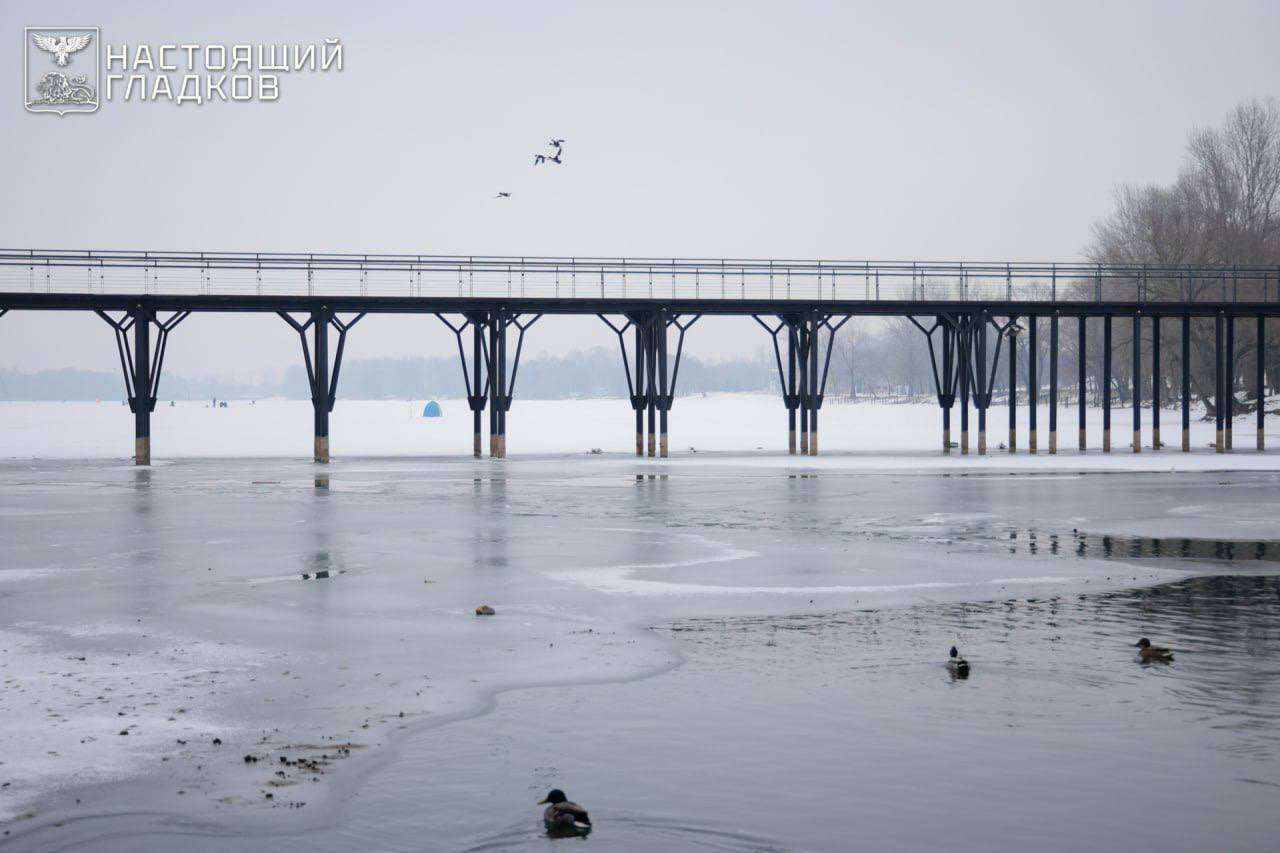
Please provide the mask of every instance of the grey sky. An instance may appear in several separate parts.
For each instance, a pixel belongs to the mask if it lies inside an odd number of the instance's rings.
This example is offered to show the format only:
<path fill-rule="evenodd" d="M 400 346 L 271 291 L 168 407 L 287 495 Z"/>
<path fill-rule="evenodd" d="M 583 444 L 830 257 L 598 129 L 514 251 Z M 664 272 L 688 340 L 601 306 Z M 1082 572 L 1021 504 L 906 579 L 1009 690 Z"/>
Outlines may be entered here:
<path fill-rule="evenodd" d="M 1190 128 L 1215 123 L 1241 98 L 1273 95 L 1280 76 L 1280 3 L 573 3 L 306 3 L 114 4 L 8 0 L 0 13 L 0 121 L 6 203 L 0 210 L 0 244 L 11 247 L 730 256 L 765 257 L 1062 260 L 1077 258 L 1118 182 L 1168 181 L 1177 171 Z M 313 43 L 340 36 L 347 66 L 341 73 L 285 75 L 279 102 L 193 105 L 112 102 L 91 116 L 30 115 L 21 107 L 23 26 L 97 25 L 105 43 Z M 172 338 L 169 370 L 252 379 L 298 359 L 296 336 L 276 318 L 192 318 Z M 112 367 L 115 348 L 108 328 L 94 317 L 7 317 L 0 321 L 0 366 L 27 369 L 59 366 Z M 350 357 L 447 352 L 453 341 L 434 318 L 371 318 L 351 333 Z M 688 345 L 697 354 L 753 352 L 766 340 L 749 320 L 696 326 Z M 598 321 L 549 320 L 534 328 L 528 342 L 534 352 L 613 343 Z M 567 138 L 564 167 L 534 169 L 530 158 L 553 135 Z"/>

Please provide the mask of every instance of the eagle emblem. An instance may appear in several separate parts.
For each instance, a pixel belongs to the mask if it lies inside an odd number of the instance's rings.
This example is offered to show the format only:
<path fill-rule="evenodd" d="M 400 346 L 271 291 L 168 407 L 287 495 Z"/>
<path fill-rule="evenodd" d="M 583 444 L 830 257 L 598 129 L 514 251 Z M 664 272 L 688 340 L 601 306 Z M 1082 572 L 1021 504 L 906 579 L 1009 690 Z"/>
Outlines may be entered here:
<path fill-rule="evenodd" d="M 57 66 L 67 66 L 71 55 L 87 47 L 92 39 L 91 34 L 86 34 L 56 38 L 38 33 L 32 33 L 33 42 L 41 49 L 55 55 Z"/>

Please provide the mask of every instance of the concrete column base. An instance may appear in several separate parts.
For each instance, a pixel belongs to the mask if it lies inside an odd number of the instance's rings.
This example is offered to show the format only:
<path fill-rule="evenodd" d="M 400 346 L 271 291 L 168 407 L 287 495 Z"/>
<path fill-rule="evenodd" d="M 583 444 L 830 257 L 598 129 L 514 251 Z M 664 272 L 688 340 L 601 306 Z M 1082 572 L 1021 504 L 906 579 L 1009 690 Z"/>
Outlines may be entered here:
<path fill-rule="evenodd" d="M 1029 452 L 1035 455 L 1038 451 L 1038 438 L 1036 430 L 1032 430 L 1029 437 Z"/>
<path fill-rule="evenodd" d="M 656 456 L 656 434 L 652 433 L 649 433 L 647 439 L 647 453 L 648 457 L 652 458 Z"/>
<path fill-rule="evenodd" d="M 800 432 L 800 455 L 809 455 L 809 432 Z"/>
<path fill-rule="evenodd" d="M 135 439 L 135 465 L 144 466 L 148 466 L 151 464 L 150 441 L 149 437 Z"/>
<path fill-rule="evenodd" d="M 314 439 L 314 462 L 325 464 L 330 463 L 329 436 L 316 436 Z"/>
<path fill-rule="evenodd" d="M 1078 430 L 1078 447 L 1079 451 L 1083 452 L 1087 450 L 1086 430 L 1082 428 Z"/>
<path fill-rule="evenodd" d="M 1190 452 L 1191 448 L 1190 443 L 1190 433 L 1189 429 L 1183 429 L 1182 432 L 1181 448 L 1183 452 Z"/>
<path fill-rule="evenodd" d="M 809 450 L 809 455 L 814 456 L 818 456 L 818 434 L 815 432 L 810 433 Z"/>
<path fill-rule="evenodd" d="M 1261 451 L 1265 449 L 1265 443 L 1264 430 L 1260 428 L 1258 430 L 1257 428 L 1256 443 L 1257 450 Z"/>
<path fill-rule="evenodd" d="M 490 434 L 489 441 L 489 454 L 490 458 L 495 458 L 498 456 L 497 445 L 497 436 L 494 434 Z"/>
<path fill-rule="evenodd" d="M 1111 453 L 1111 433 L 1110 429 L 1104 429 L 1103 436 L 1103 445 L 1102 449 L 1104 453 Z"/>
<path fill-rule="evenodd" d="M 961 436 L 961 451 L 962 455 L 968 455 L 970 451 L 969 435 L 968 431 L 962 431 Z"/>
<path fill-rule="evenodd" d="M 636 433 L 635 450 L 635 455 L 638 457 L 643 457 L 644 453 L 644 448 L 643 433 Z"/>
<path fill-rule="evenodd" d="M 1009 440 L 1008 449 L 1010 454 L 1016 453 L 1017 447 L 1016 430 L 1011 429 L 1009 433 Z"/>
<path fill-rule="evenodd" d="M 987 439 L 985 431 L 979 431 L 977 449 L 979 455 L 986 455 L 987 451 Z"/>
<path fill-rule="evenodd" d="M 1052 455 L 1056 455 L 1058 450 L 1057 443 L 1057 433 L 1056 430 L 1049 432 L 1049 439 L 1048 452 Z"/>
<path fill-rule="evenodd" d="M 660 437 L 659 448 L 660 458 L 667 458 L 669 445 L 667 433 L 662 433 Z"/>
<path fill-rule="evenodd" d="M 789 455 L 795 455 L 797 451 L 797 438 L 795 430 L 791 430 L 789 433 L 788 449 Z"/>
<path fill-rule="evenodd" d="M 473 444 L 473 454 L 475 458 L 482 458 L 482 434 L 478 432 L 474 433 Z"/>
<path fill-rule="evenodd" d="M 951 450 L 950 443 L 950 429 L 944 429 L 942 440 L 943 451 L 945 454 L 949 454 Z"/>
<path fill-rule="evenodd" d="M 1138 429 L 1133 432 L 1132 449 L 1133 453 L 1141 453 L 1141 433 Z"/>
<path fill-rule="evenodd" d="M 1233 449 L 1232 429 L 1228 428 L 1224 430 L 1225 444 L 1225 448 L 1229 450 Z"/>
<path fill-rule="evenodd" d="M 1220 429 L 1216 430 L 1215 446 L 1216 452 L 1221 453 L 1225 452 L 1225 444 L 1224 431 Z"/>
<path fill-rule="evenodd" d="M 1152 427 L 1152 448 L 1155 452 L 1161 449 L 1160 429 L 1157 427 Z"/>
<path fill-rule="evenodd" d="M 507 454 L 506 435 L 498 435 L 497 440 L 498 458 L 505 459 Z"/>

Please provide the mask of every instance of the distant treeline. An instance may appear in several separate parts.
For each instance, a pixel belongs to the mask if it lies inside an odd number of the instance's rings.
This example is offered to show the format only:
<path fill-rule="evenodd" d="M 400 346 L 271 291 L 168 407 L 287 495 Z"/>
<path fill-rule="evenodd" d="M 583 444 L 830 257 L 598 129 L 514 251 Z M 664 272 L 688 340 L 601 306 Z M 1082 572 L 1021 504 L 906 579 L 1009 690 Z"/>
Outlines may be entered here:
<path fill-rule="evenodd" d="M 338 395 L 348 399 L 402 399 L 457 398 L 466 394 L 462 374 L 457 357 L 389 358 L 343 360 Z M 576 397 L 621 397 L 628 393 L 620 355 L 615 349 L 599 348 L 564 355 L 522 358 L 516 380 L 516 395 L 526 399 L 560 399 Z M 36 401 L 123 399 L 125 392 L 120 371 L 61 369 L 27 373 L 0 369 L 0 399 Z M 719 391 L 770 391 L 776 389 L 776 369 L 771 358 L 742 359 L 720 362 L 706 362 L 686 353 L 681 360 L 677 392 L 683 394 Z M 306 399 L 310 397 L 304 368 L 300 365 L 289 368 L 279 382 L 247 383 L 185 377 L 167 373 L 162 378 L 158 395 L 162 399 L 253 399 L 275 397 Z"/>

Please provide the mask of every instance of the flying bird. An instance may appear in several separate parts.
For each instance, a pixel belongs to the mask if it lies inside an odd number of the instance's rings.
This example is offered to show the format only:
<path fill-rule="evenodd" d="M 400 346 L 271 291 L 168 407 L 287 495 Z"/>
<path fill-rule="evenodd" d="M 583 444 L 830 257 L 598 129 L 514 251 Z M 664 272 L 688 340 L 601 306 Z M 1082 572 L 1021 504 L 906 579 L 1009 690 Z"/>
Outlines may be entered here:
<path fill-rule="evenodd" d="M 511 192 L 498 192 L 493 198 L 497 199 L 498 198 L 507 198 L 511 197 Z"/>
<path fill-rule="evenodd" d="M 535 155 L 534 165 L 539 165 L 545 162 L 550 162 L 558 164 L 562 164 L 561 155 L 559 151 L 554 155 Z"/>
<path fill-rule="evenodd" d="M 550 140 L 549 144 L 557 148 L 561 148 L 566 140 L 562 139 L 554 139 L 554 138 Z"/>
<path fill-rule="evenodd" d="M 55 54 L 57 66 L 67 66 L 71 54 L 77 52 L 88 46 L 92 37 L 90 34 L 55 38 L 50 36 L 33 33 L 33 40 L 40 49 Z"/>

